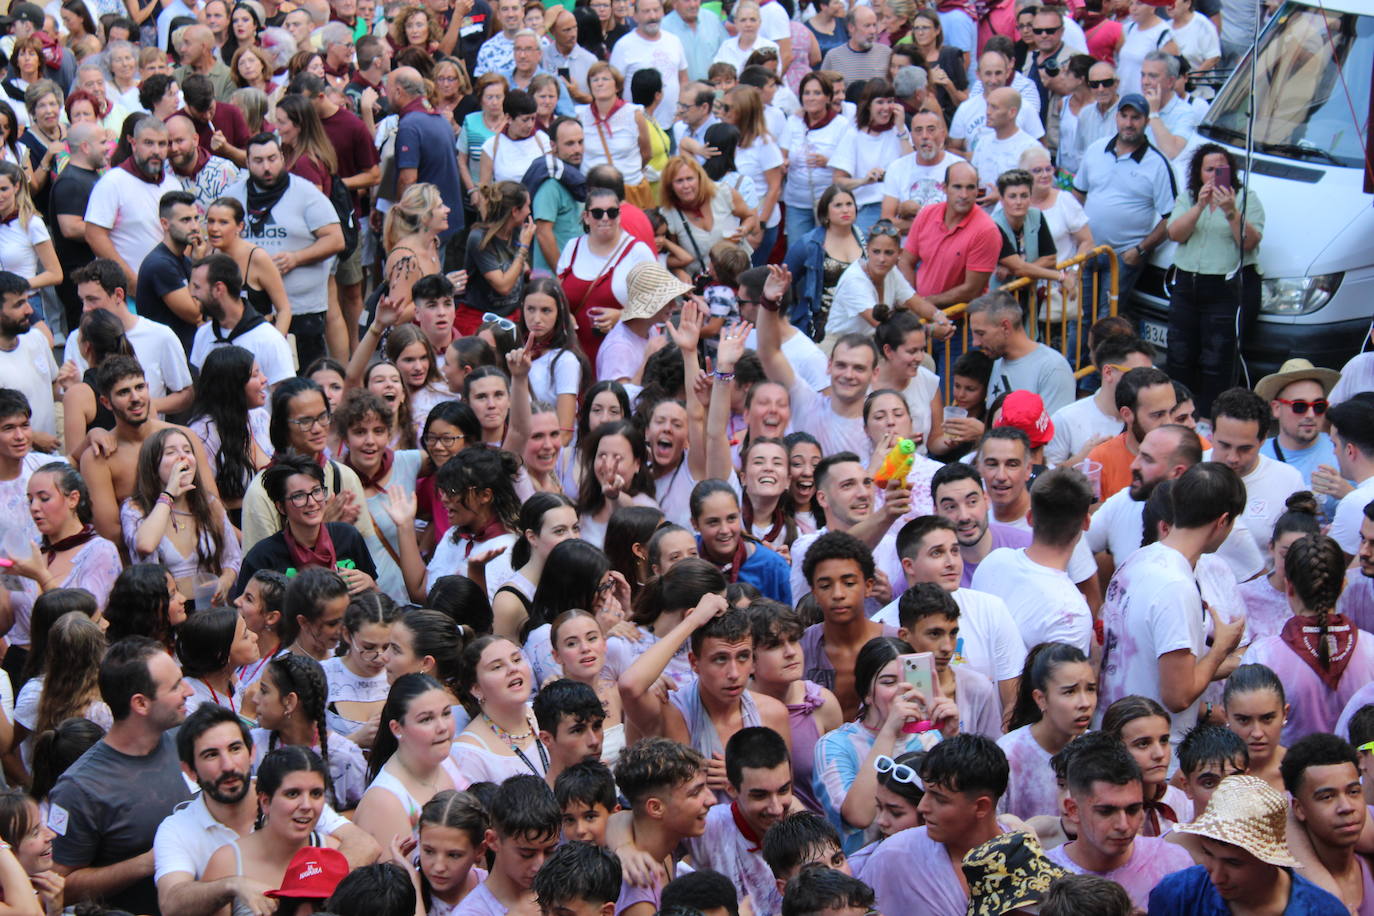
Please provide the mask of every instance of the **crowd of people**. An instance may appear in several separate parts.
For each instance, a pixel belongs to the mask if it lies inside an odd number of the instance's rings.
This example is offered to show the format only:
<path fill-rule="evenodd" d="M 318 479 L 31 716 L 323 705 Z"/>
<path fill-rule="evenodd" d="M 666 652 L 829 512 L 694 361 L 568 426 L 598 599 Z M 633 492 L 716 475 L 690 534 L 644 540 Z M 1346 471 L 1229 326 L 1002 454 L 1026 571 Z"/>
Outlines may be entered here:
<path fill-rule="evenodd" d="M 1264 212 L 1229 151 L 1198 133 L 1211 93 L 1195 75 L 1235 63 L 1259 13 L 1228 1 L 1040 3 L 632 0 L 60 0 L 12 3 L 0 25 L 0 536 L 0 908 L 12 915 L 407 916 L 829 916 L 1374 912 L 1374 507 L 1374 355 L 1328 369 L 1297 358 L 1240 387 L 1237 338 L 1257 312 Z M 1153 343 L 1118 309 L 1148 266 L 1164 261 L 1171 301 L 1167 341 Z"/>

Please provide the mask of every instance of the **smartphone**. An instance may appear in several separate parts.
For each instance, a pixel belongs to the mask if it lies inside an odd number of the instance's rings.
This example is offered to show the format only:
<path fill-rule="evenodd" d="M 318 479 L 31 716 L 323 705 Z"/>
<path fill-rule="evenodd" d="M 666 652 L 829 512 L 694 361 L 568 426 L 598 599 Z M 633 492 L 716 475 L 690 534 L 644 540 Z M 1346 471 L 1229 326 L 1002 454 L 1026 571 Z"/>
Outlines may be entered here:
<path fill-rule="evenodd" d="M 1225 187 L 1229 188 L 1231 185 L 1231 170 L 1229 165 L 1217 168 L 1214 173 L 1213 180 L 1214 187 Z"/>
<path fill-rule="evenodd" d="M 934 657 L 929 651 L 911 654 L 903 654 L 898 657 L 905 682 L 919 690 L 929 702 L 937 693 L 938 689 L 935 678 Z M 928 721 L 918 721 L 904 724 L 902 731 L 908 735 L 930 730 L 934 726 Z"/>

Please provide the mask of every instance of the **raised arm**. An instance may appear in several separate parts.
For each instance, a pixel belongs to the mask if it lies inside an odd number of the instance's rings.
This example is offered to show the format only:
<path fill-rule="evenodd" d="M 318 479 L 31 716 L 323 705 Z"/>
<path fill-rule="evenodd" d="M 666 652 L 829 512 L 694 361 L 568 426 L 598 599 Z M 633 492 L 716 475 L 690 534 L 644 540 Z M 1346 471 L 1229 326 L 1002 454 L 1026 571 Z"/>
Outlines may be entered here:
<path fill-rule="evenodd" d="M 697 354 L 702 325 L 706 317 L 706 309 L 696 296 L 690 296 L 682 307 L 678 324 L 666 322 L 665 330 L 682 353 L 684 369 L 684 387 L 686 407 L 688 418 L 688 438 L 689 446 L 687 457 L 690 473 L 698 480 L 704 479 L 706 471 L 706 449 L 705 408 L 694 394 L 698 377 L 702 374 Z"/>
<path fill-rule="evenodd" d="M 708 593 L 682 620 L 660 640 L 650 647 L 620 676 L 618 683 L 625 715 L 640 733 L 647 736 L 663 735 L 665 706 L 669 703 L 652 689 L 676 653 L 688 640 L 693 632 L 729 608 L 723 596 Z"/>
<path fill-rule="evenodd" d="M 729 480 L 734 470 L 732 465 L 729 438 L 725 433 L 728 427 L 731 410 L 731 395 L 736 385 L 732 377 L 738 360 L 744 352 L 744 343 L 753 326 L 747 322 L 742 322 L 724 330 L 719 338 L 714 377 L 706 427 L 707 432 L 706 478 L 711 479 Z M 708 435 L 713 429 L 717 435 Z"/>
<path fill-rule="evenodd" d="M 521 455 L 528 439 L 531 420 L 531 396 L 528 377 L 531 364 L 527 351 L 522 347 L 511 351 L 507 355 L 507 367 L 510 373 L 511 381 L 509 424 L 502 448 L 516 455 Z"/>
<path fill-rule="evenodd" d="M 792 273 L 786 266 L 769 265 L 769 275 L 762 292 L 762 306 L 758 313 L 758 355 L 769 378 L 790 390 L 796 378 L 793 369 L 781 350 L 781 320 L 778 313 L 785 291 L 792 285 Z"/>

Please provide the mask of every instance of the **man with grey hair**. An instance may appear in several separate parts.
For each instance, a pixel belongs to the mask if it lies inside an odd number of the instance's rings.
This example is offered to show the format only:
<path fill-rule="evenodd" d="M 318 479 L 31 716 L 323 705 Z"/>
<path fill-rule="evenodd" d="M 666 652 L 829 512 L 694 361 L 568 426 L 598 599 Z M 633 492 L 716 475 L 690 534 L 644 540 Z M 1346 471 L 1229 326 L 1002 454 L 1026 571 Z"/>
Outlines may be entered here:
<path fill-rule="evenodd" d="M 354 43 L 353 30 L 343 22 L 335 21 L 326 24 L 319 30 L 319 43 L 324 55 L 324 67 L 326 76 L 335 88 L 342 89 L 352 78 L 354 71 Z"/>
<path fill-rule="evenodd" d="M 101 123 L 107 130 L 118 133 L 129 113 L 126 109 L 109 98 L 106 90 L 107 82 L 104 69 L 92 56 L 78 66 L 73 90 L 83 90 L 94 97 L 98 103 L 106 108 L 105 114 L 101 119 Z"/>
<path fill-rule="evenodd" d="M 932 111 L 943 116 L 939 106 L 929 91 L 929 80 L 925 69 L 918 66 L 905 66 L 898 69 L 893 80 L 894 94 L 903 107 L 902 120 L 907 121 L 916 113 L 922 111 Z"/>
<path fill-rule="evenodd" d="M 684 86 L 678 108 L 678 117 L 672 128 L 679 148 L 684 152 L 695 155 L 699 163 L 705 163 L 704 153 L 707 147 L 705 140 L 705 132 L 719 120 L 713 113 L 715 97 L 714 89 L 706 83 L 692 82 Z"/>
<path fill-rule="evenodd" d="M 165 168 L 168 152 L 168 129 L 162 121 L 149 117 L 137 124 L 132 137 L 132 154 L 117 168 L 110 169 L 97 182 L 87 203 L 84 217 L 87 241 L 96 256 L 114 260 L 130 278 L 131 288 L 137 288 L 137 267 L 163 239 L 163 230 L 159 216 L 159 204 L 164 194 L 181 190 L 181 184 L 170 169 Z"/>
<path fill-rule="evenodd" d="M 1024 327 L 1023 309 L 1012 296 L 1002 291 L 994 291 L 973 299 L 967 309 L 969 328 L 973 344 L 995 359 L 987 393 L 987 404 L 992 404 L 998 396 L 1019 390 L 1031 391 L 1041 398 L 1047 415 L 1074 402 L 1075 386 L 1072 369 L 1064 356 L 1056 350 L 1030 339 Z"/>
<path fill-rule="evenodd" d="M 505 76 L 511 89 L 519 89 L 529 93 L 531 80 L 540 73 L 552 74 L 545 70 L 542 64 L 543 50 L 539 34 L 534 29 L 522 28 L 516 32 L 513 41 L 514 62 L 509 67 L 496 71 Z M 554 113 L 560 116 L 572 116 L 574 112 L 572 100 L 563 83 L 560 79 L 557 83 L 559 94 Z"/>
<path fill-rule="evenodd" d="M 1181 70 L 1179 57 L 1155 50 L 1146 54 L 1141 69 L 1142 92 L 1150 107 L 1146 132 L 1147 139 L 1172 161 L 1177 161 L 1196 133 L 1196 129 L 1200 119 L 1197 110 L 1179 96 L 1177 91 Z"/>
<path fill-rule="evenodd" d="M 925 205 L 945 201 L 944 177 L 949 166 L 959 162 L 961 158 L 945 149 L 946 129 L 943 115 L 936 109 L 919 111 L 911 118 L 910 133 L 914 151 L 886 167 L 883 183 L 882 218 L 892 220 L 903 233 L 907 232 L 916 216 Z"/>
<path fill-rule="evenodd" d="M 655 69 L 662 75 L 662 99 L 652 115 L 661 127 L 669 130 L 674 120 L 681 91 L 688 81 L 688 59 L 681 40 L 675 35 L 664 31 L 661 26 L 664 16 L 664 0 L 635 0 L 634 11 L 636 27 L 634 31 L 623 36 L 617 41 L 610 55 L 610 63 L 624 76 L 624 99 L 631 101 L 631 84 L 634 73 L 641 69 Z"/>
<path fill-rule="evenodd" d="M 194 24 L 179 30 L 173 36 L 173 44 L 182 63 L 172 74 L 179 84 L 184 85 L 187 75 L 202 74 L 208 76 L 214 85 L 216 100 L 227 102 L 237 87 L 227 66 L 215 56 L 215 37 L 209 26 Z"/>
<path fill-rule="evenodd" d="M 1079 157 L 1094 141 L 1111 136 L 1116 132 L 1116 107 L 1119 100 L 1119 81 L 1114 64 L 1098 61 L 1089 70 L 1087 85 L 1094 102 L 1082 108 L 1078 114 L 1076 135 Z"/>
<path fill-rule="evenodd" d="M 845 18 L 849 37 L 845 44 L 833 48 L 826 53 L 820 69 L 837 71 L 842 75 L 845 84 L 886 76 L 892 51 L 890 47 L 876 42 L 879 26 L 877 15 L 872 7 L 859 5 L 852 8 Z"/>
<path fill-rule="evenodd" d="M 448 227 L 439 237 L 444 247 L 444 266 L 446 270 L 461 269 L 463 253 L 463 192 L 453 148 L 453 130 L 443 116 L 425 108 L 425 81 L 414 67 L 399 67 L 388 78 L 388 100 L 399 117 L 395 141 L 396 199 L 400 199 L 408 187 L 418 181 L 433 184 L 438 188 L 444 203 L 450 210 Z"/>

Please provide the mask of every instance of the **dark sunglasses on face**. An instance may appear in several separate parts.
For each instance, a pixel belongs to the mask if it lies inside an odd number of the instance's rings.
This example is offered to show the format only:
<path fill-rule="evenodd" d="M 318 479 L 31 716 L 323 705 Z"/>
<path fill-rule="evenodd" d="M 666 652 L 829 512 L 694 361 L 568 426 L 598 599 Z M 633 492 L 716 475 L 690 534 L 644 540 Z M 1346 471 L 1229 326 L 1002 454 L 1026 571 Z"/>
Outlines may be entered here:
<path fill-rule="evenodd" d="M 1046 36 L 1054 34 L 1060 31 L 1060 27 L 1054 27 L 1050 28 L 1032 28 L 1031 31 L 1038 36 Z"/>
<path fill-rule="evenodd" d="M 591 208 L 586 211 L 595 220 L 609 219 L 614 220 L 620 216 L 620 207 L 612 207 L 608 208 Z"/>
<path fill-rule="evenodd" d="M 1115 78 L 1107 78 L 1109 79 L 1095 80 L 1090 79 L 1086 81 L 1088 87 L 1094 89 L 1105 88 L 1109 88 L 1115 85 L 1117 81 Z"/>
<path fill-rule="evenodd" d="M 1279 398 L 1278 402 L 1289 407 L 1294 414 L 1301 415 L 1306 414 L 1310 408 L 1315 416 L 1320 416 L 1326 413 L 1329 405 L 1327 399 L 1319 399 L 1310 402 L 1305 400 L 1289 400 Z"/>

